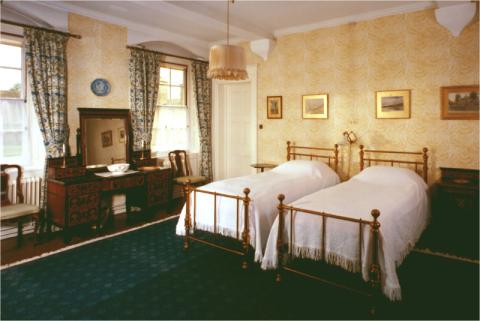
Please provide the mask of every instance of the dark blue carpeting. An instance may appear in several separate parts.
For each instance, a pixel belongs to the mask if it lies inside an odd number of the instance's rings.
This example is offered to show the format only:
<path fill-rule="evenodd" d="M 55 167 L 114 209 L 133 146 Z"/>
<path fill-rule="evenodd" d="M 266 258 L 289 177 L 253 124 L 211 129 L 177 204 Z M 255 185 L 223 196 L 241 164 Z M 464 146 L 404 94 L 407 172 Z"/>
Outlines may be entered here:
<path fill-rule="evenodd" d="M 182 252 L 182 240 L 174 234 L 176 219 L 165 222 L 1 271 L 1 319 L 352 319 L 368 318 L 366 300 L 353 294 L 299 277 L 287 275 L 284 283 L 280 286 L 274 283 L 272 273 L 259 270 L 257 264 L 248 271 L 240 270 L 240 258 L 222 251 L 195 242 L 188 253 Z M 478 319 L 478 266 L 412 253 L 398 271 L 403 288 L 404 300 L 396 304 L 386 303 L 380 307 L 379 318 L 400 319 Z"/>

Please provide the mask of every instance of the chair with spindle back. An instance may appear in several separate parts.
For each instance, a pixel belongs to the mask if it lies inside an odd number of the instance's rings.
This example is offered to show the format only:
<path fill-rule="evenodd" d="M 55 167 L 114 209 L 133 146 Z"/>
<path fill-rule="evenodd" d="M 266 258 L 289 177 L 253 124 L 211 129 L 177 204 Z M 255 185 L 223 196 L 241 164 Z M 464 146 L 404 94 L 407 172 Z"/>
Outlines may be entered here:
<path fill-rule="evenodd" d="M 188 159 L 187 154 L 185 150 L 176 150 L 169 152 L 168 156 L 173 172 L 173 180 L 174 184 L 183 186 L 188 183 L 191 185 L 197 186 L 205 184 L 207 182 L 207 178 L 204 176 L 197 176 L 191 175 L 191 173 Z"/>
<path fill-rule="evenodd" d="M 23 235 L 23 225 L 25 221 L 33 218 L 35 221 L 35 235 L 37 235 L 40 222 L 41 210 L 38 206 L 30 204 L 25 204 L 21 186 L 22 170 L 19 165 L 7 164 L 1 164 L 0 166 L 1 174 L 1 199 L 0 222 L 17 222 L 17 246 L 21 246 Z M 17 168 L 16 189 L 16 200 L 12 200 L 13 204 L 8 198 L 8 188 L 9 176 L 5 170 L 9 168 Z"/>

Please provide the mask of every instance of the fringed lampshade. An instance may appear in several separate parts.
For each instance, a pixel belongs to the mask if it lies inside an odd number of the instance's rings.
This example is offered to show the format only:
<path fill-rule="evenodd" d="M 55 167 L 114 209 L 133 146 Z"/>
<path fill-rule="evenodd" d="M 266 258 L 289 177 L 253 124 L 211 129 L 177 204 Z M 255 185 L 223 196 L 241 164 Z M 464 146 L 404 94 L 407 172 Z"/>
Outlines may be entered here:
<path fill-rule="evenodd" d="M 245 53 L 243 48 L 239 46 L 229 45 L 216 45 L 211 47 L 209 57 L 209 67 L 207 75 L 210 78 L 222 80 L 244 80 L 248 78 L 248 75 L 246 69 Z"/>

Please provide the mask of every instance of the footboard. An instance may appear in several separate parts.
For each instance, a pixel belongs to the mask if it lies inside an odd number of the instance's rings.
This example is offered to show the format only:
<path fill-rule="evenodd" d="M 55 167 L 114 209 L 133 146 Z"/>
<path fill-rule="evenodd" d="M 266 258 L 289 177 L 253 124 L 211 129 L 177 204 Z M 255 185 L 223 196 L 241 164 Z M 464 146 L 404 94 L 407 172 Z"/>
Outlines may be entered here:
<path fill-rule="evenodd" d="M 184 194 L 186 198 L 185 233 L 183 246 L 185 250 L 189 250 L 189 241 L 192 240 L 224 250 L 238 255 L 243 256 L 242 264 L 242 268 L 245 269 L 248 267 L 248 262 L 250 243 L 249 218 L 249 205 L 251 200 L 249 197 L 250 189 L 246 188 L 243 190 L 244 196 L 233 195 L 209 191 L 194 187 L 188 181 L 184 186 Z M 195 237 L 197 210 L 197 194 L 200 193 L 213 195 L 214 209 L 213 213 L 214 219 L 214 229 L 213 233 L 217 234 L 217 197 L 223 197 L 236 200 L 236 231 L 235 238 L 240 240 L 240 233 L 239 229 L 240 219 L 240 202 L 243 202 L 244 212 L 244 227 L 241 235 L 242 251 L 236 250 Z M 192 198 L 193 196 L 193 226 L 192 223 L 191 209 Z"/>
<path fill-rule="evenodd" d="M 285 196 L 281 193 L 278 197 L 279 203 L 278 207 L 279 213 L 279 222 L 276 247 L 277 249 L 277 259 L 276 282 L 282 282 L 282 270 L 295 273 L 325 283 L 352 291 L 356 293 L 374 298 L 378 297 L 380 293 L 381 273 L 378 254 L 379 252 L 379 234 L 380 224 L 378 220 L 380 213 L 378 209 L 373 209 L 371 213 L 373 220 L 364 220 L 333 214 L 305 209 L 284 205 L 283 203 Z M 369 225 L 373 243 L 372 258 L 369 269 L 369 291 L 367 292 L 355 289 L 346 285 L 335 283 L 311 274 L 297 270 L 288 266 L 288 262 L 293 256 L 294 212 L 301 212 L 307 214 L 316 215 L 322 217 L 321 260 L 325 260 L 325 252 L 326 218 L 330 218 L 355 223 L 359 226 L 358 248 L 360 271 L 362 266 L 362 253 L 363 235 L 362 231 L 364 225 Z M 290 215 L 289 239 L 284 242 L 285 218 L 286 215 Z M 375 305 L 373 304 L 370 310 L 371 314 L 375 314 Z M 284 243 L 288 244 L 286 252 Z M 284 256 L 287 251 L 287 257 Z"/>

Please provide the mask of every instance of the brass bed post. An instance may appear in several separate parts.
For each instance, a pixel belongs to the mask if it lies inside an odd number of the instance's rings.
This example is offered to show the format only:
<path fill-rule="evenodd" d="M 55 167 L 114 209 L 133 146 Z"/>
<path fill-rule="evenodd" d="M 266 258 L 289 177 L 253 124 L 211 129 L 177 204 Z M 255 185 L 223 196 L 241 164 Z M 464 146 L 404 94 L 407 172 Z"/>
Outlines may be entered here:
<path fill-rule="evenodd" d="M 291 142 L 289 141 L 287 141 L 287 161 L 291 160 L 290 159 L 290 151 L 291 147 L 290 146 Z"/>
<path fill-rule="evenodd" d="M 360 153 L 359 151 L 360 157 L 360 170 L 363 170 L 364 168 L 364 153 L 363 148 L 364 150 L 364 145 L 360 145 L 359 148 L 360 146 Z"/>
<path fill-rule="evenodd" d="M 371 229 L 373 240 L 373 244 L 372 261 L 370 266 L 369 275 L 369 280 L 372 297 L 373 301 L 370 311 L 371 315 L 375 315 L 376 309 L 375 304 L 381 290 L 381 272 L 379 264 L 379 259 L 378 257 L 380 245 L 379 236 L 380 223 L 378 222 L 378 218 L 381 212 L 377 209 L 374 209 L 370 212 L 374 219 L 371 225 Z"/>
<path fill-rule="evenodd" d="M 428 148 L 424 147 L 423 150 L 423 177 L 425 182 L 427 183 L 428 181 Z"/>
<path fill-rule="evenodd" d="M 243 244 L 243 248 L 244 252 L 243 254 L 244 258 L 242 264 L 242 268 L 247 270 L 248 266 L 248 257 L 250 241 L 249 228 L 249 206 L 250 200 L 249 196 L 250 190 L 249 188 L 245 188 L 243 191 L 245 195 L 244 200 L 244 229 L 242 233 Z"/>
<path fill-rule="evenodd" d="M 186 206 L 185 223 L 185 227 L 184 246 L 183 244 L 184 250 L 188 250 L 189 246 L 189 237 L 191 225 L 190 216 L 190 180 L 186 180 L 188 181 L 184 184 L 184 193 L 186 200 Z"/>
<path fill-rule="evenodd" d="M 282 253 L 283 245 L 283 240 L 284 220 L 283 211 L 284 207 L 283 202 L 285 198 L 286 197 L 282 194 L 278 194 L 279 205 L 277 206 L 279 213 L 279 223 L 278 227 L 276 247 L 277 251 L 277 263 L 276 276 L 275 281 L 279 284 L 282 280 L 281 272 L 282 268 L 283 258 L 283 251 Z M 291 234 L 294 231 L 290 231 Z M 291 216 L 291 220 L 293 219 Z"/>
<path fill-rule="evenodd" d="M 334 151 L 335 159 L 334 164 L 335 172 L 339 171 L 338 170 L 338 163 L 339 161 L 338 156 L 339 152 L 338 148 L 338 144 L 335 144 L 334 147 Z"/>

